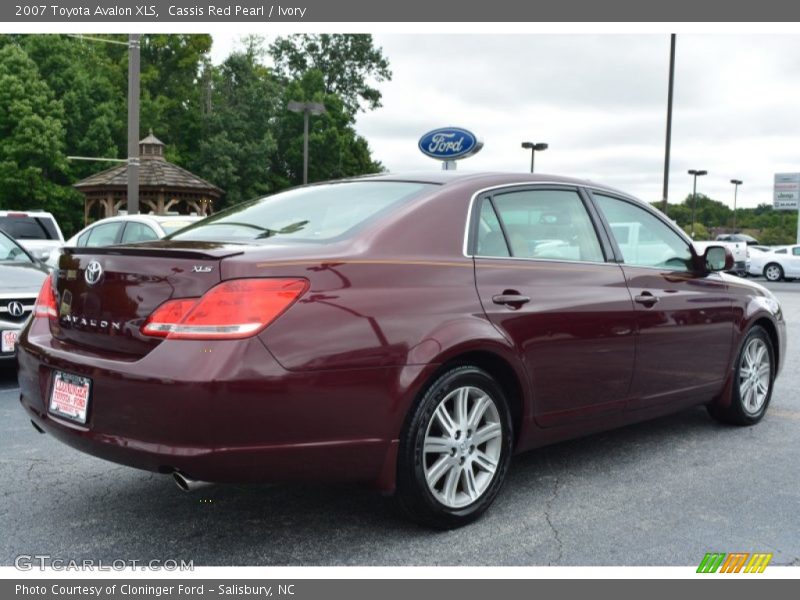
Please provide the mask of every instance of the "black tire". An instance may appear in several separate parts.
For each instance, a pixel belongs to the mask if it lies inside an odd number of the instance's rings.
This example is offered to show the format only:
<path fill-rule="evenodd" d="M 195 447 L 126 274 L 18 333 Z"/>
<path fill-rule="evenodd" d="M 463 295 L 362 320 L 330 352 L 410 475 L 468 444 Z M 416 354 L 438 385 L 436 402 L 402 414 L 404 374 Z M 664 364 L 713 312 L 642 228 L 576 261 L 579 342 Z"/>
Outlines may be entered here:
<path fill-rule="evenodd" d="M 768 263 L 764 268 L 763 273 L 766 280 L 773 282 L 781 281 L 784 277 L 784 271 L 780 265 L 776 263 Z"/>
<path fill-rule="evenodd" d="M 513 428 L 508 403 L 500 386 L 488 373 L 474 366 L 457 366 L 436 378 L 416 404 L 401 435 L 399 448 L 396 497 L 402 511 L 413 520 L 423 525 L 439 529 L 450 529 L 463 526 L 475 520 L 491 505 L 501 488 L 507 472 L 512 452 Z M 496 410 L 487 409 L 481 413 L 487 420 L 483 426 L 500 424 L 501 431 L 498 438 L 495 427 L 494 440 L 463 449 L 477 431 L 468 430 L 461 432 L 462 427 L 455 423 L 456 433 L 463 433 L 459 449 L 451 448 L 452 454 L 424 453 L 425 437 L 440 425 L 434 414 L 440 405 L 451 406 L 457 391 L 468 387 L 466 403 L 469 408 L 470 396 L 472 404 L 466 414 L 470 416 L 481 398 L 480 391 L 489 398 Z M 438 459 L 451 464 L 440 478 L 445 479 L 441 491 L 436 490 L 436 481 L 433 492 L 426 479 L 426 469 L 430 470 Z M 445 495 L 445 489 L 452 471 L 459 475 L 454 475 L 459 497 L 470 504 L 459 506 L 448 506 L 436 494 Z M 476 465 L 478 454 L 487 455 L 490 450 L 499 454 L 494 473 L 490 475 Z M 473 485 L 481 478 L 482 491 L 473 501 L 467 492 L 465 480 L 469 479 Z M 447 439 L 444 428 L 440 428 L 440 439 Z M 450 440 L 459 439 L 453 435 Z M 472 474 L 468 477 L 467 468 Z"/>
<path fill-rule="evenodd" d="M 753 326 L 745 337 L 737 356 L 734 368 L 730 402 L 729 407 L 721 407 L 715 402 L 707 406 L 711 416 L 717 420 L 724 423 L 742 426 L 749 426 L 758 423 L 763 417 L 766 412 L 770 402 L 773 390 L 775 377 L 775 353 L 771 338 L 761 326 Z M 765 346 L 769 361 L 768 389 L 765 397 L 756 410 L 749 409 L 747 401 L 742 394 L 742 383 L 745 359 L 745 354 L 755 339 L 760 341 L 756 345 L 760 343 Z"/>

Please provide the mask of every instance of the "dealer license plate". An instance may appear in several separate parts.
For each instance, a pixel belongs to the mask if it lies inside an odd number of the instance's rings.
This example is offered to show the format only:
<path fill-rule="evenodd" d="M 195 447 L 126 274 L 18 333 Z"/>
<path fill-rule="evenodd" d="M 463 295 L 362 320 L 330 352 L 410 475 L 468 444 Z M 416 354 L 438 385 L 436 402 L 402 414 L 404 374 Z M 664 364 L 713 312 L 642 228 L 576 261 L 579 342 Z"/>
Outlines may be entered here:
<path fill-rule="evenodd" d="M 49 407 L 49 412 L 53 415 L 80 423 L 85 425 L 87 418 L 87 412 L 90 399 L 91 385 L 91 379 L 59 371 L 55 371 Z"/>
<path fill-rule="evenodd" d="M 18 337 L 19 332 L 15 330 L 5 330 L 0 333 L 1 339 L 0 348 L 0 352 L 5 353 L 9 353 L 14 352 Z"/>

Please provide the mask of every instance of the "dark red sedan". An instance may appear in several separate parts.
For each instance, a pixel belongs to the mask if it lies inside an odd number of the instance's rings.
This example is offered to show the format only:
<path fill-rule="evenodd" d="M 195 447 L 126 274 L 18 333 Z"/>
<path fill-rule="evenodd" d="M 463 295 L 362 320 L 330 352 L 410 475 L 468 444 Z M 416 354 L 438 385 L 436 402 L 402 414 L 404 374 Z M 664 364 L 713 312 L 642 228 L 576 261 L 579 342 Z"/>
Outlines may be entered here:
<path fill-rule="evenodd" d="M 718 272 L 730 268 L 731 254 L 720 245 L 698 256 L 689 239 L 659 212 L 624 193 L 588 182 L 551 176 L 441 173 L 385 175 L 302 187 L 225 210 L 161 241 L 105 248 L 68 248 L 40 293 L 33 318 L 21 336 L 19 346 L 21 400 L 35 427 L 84 452 L 131 466 L 171 474 L 186 489 L 200 481 L 253 482 L 303 479 L 367 482 L 396 493 L 402 507 L 415 519 L 439 527 L 455 527 L 476 518 L 497 496 L 513 453 L 703 404 L 718 420 L 743 425 L 759 422 L 768 407 L 775 378 L 784 360 L 785 326 L 778 301 L 761 286 Z"/>

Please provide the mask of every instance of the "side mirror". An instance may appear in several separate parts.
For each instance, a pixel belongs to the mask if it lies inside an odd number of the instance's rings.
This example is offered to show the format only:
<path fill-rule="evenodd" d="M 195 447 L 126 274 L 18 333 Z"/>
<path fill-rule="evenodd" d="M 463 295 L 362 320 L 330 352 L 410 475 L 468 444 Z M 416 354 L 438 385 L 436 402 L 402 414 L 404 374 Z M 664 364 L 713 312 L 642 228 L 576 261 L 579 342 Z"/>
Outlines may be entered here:
<path fill-rule="evenodd" d="M 49 259 L 51 254 L 48 250 L 43 250 L 38 253 L 38 257 L 40 261 L 45 262 Z"/>
<path fill-rule="evenodd" d="M 734 265 L 734 259 L 731 251 L 728 247 L 711 245 L 707 247 L 703 255 L 703 262 L 707 271 L 709 272 L 728 271 L 732 269 Z"/>

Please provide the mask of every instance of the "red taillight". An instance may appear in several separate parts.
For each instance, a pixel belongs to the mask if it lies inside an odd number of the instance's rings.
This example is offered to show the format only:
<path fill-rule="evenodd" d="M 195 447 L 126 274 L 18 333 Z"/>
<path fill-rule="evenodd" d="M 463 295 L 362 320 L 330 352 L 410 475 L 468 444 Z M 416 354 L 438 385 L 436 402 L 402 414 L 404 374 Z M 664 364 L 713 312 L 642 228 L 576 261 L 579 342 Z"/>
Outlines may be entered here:
<path fill-rule="evenodd" d="M 265 278 L 261 279 L 243 279 L 226 281 L 212 288 L 200 298 L 181 299 L 168 301 L 161 305 L 150 315 L 141 329 L 143 335 L 173 339 L 235 339 L 249 337 L 264 329 L 292 304 L 308 288 L 308 282 L 303 279 Z"/>
<path fill-rule="evenodd" d="M 56 297 L 52 285 L 52 274 L 48 274 L 42 286 L 36 301 L 33 311 L 34 318 L 49 318 L 53 319 L 57 318 L 57 306 Z"/>

